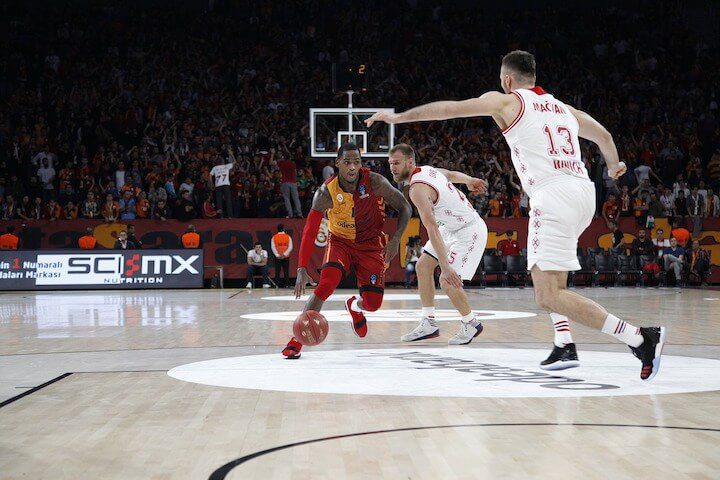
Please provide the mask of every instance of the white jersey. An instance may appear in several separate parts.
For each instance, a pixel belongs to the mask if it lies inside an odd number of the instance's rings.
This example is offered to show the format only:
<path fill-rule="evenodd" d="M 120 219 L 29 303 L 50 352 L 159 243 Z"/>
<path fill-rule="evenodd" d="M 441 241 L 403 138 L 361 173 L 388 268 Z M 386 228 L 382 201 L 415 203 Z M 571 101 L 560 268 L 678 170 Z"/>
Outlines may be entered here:
<path fill-rule="evenodd" d="M 230 163 L 228 164 L 224 164 L 216 165 L 211 169 L 210 174 L 214 179 L 215 187 L 226 186 L 230 186 L 230 176 L 229 172 L 232 170 L 234 163 Z"/>
<path fill-rule="evenodd" d="M 431 186 L 437 192 L 437 199 L 434 204 L 433 209 L 438 225 L 447 231 L 456 231 L 468 225 L 479 221 L 480 217 L 463 193 L 450 182 L 445 175 L 435 168 L 430 166 L 423 166 L 415 169 L 410 179 L 410 185 L 421 183 Z"/>
<path fill-rule="evenodd" d="M 510 148 L 512 161 L 524 189 L 530 197 L 545 185 L 566 179 L 571 179 L 583 182 L 590 182 L 586 168 L 582 161 L 578 135 L 579 128 L 578 121 L 567 106 L 539 87 L 528 89 L 519 89 L 512 92 L 521 102 L 520 112 L 513 122 L 502 132 Z"/>

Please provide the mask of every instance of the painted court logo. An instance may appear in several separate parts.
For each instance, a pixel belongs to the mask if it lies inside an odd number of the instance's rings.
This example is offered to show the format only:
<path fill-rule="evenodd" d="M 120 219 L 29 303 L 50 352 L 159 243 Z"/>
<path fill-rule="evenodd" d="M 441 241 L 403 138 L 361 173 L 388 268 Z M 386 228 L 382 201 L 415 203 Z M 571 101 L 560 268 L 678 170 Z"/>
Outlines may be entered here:
<path fill-rule="evenodd" d="M 371 352 L 366 355 L 377 358 L 382 357 L 402 360 L 411 363 L 411 367 L 418 370 L 439 369 L 447 369 L 478 376 L 472 381 L 485 382 L 512 382 L 531 383 L 542 388 L 569 389 L 577 391 L 584 390 L 605 390 L 621 388 L 616 385 L 596 383 L 589 383 L 583 379 L 573 378 L 519 368 L 514 368 L 498 364 L 472 361 L 462 359 L 448 355 L 440 355 L 415 351 L 410 352 L 390 353 Z M 362 353 L 357 357 L 363 357 Z"/>
<path fill-rule="evenodd" d="M 652 382 L 642 382 L 639 378 L 640 364 L 630 353 L 587 351 L 580 352 L 581 367 L 560 372 L 546 372 L 538 369 L 538 363 L 546 357 L 548 351 L 539 349 L 497 349 L 481 346 L 476 348 L 405 348 L 329 351 L 304 350 L 301 360 L 289 362 L 276 353 L 217 359 L 180 366 L 168 371 L 169 376 L 180 380 L 213 386 L 303 393 L 356 394 L 398 396 L 505 398 L 615 396 L 666 394 L 720 390 L 720 377 L 716 373 L 720 367 L 720 360 L 669 356 L 663 356 L 663 370 Z"/>

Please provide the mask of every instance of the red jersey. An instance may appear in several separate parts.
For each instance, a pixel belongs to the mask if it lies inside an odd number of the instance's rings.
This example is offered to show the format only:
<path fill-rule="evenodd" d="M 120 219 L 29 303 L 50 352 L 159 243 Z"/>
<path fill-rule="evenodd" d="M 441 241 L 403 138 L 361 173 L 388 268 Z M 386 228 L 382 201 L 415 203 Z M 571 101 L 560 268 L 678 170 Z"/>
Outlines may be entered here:
<path fill-rule="evenodd" d="M 291 160 L 284 159 L 279 161 L 278 162 L 278 167 L 281 173 L 282 183 L 297 183 L 297 168 L 295 163 Z"/>
<path fill-rule="evenodd" d="M 385 217 L 384 198 L 375 195 L 372 188 L 371 173 L 369 169 L 362 167 L 360 171 L 358 183 L 354 193 L 345 192 L 340 185 L 338 176 L 334 175 L 326 180 L 325 184 L 332 199 L 333 207 L 327 211 L 329 220 L 328 227 L 332 237 L 337 237 L 357 243 L 362 243 L 377 238 L 384 238 L 383 228 Z"/>
<path fill-rule="evenodd" d="M 516 239 L 507 239 L 499 242 L 497 248 L 498 252 L 503 256 L 514 256 L 520 254 L 520 248 Z"/>

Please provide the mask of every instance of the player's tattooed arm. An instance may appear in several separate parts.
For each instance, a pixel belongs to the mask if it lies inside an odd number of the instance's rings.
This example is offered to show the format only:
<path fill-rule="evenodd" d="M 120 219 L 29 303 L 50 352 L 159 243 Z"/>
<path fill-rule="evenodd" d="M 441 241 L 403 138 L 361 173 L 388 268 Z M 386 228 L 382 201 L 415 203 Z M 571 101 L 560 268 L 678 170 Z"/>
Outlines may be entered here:
<path fill-rule="evenodd" d="M 451 183 L 460 184 L 464 184 L 468 186 L 468 188 L 472 194 L 481 194 L 487 191 L 487 181 L 482 179 L 470 176 L 461 172 L 437 168 Z"/>
<path fill-rule="evenodd" d="M 311 208 L 320 212 L 324 214 L 326 210 L 330 209 L 333 205 L 331 197 L 326 185 L 322 184 L 316 191 L 314 195 L 312 204 Z"/>
<path fill-rule="evenodd" d="M 386 253 L 385 260 L 387 264 L 397 255 L 400 241 L 412 214 L 412 208 L 402 192 L 392 186 L 386 178 L 373 172 L 371 177 L 373 192 L 377 195 L 383 197 L 386 202 L 399 213 L 398 225 L 396 231 L 391 238 L 386 247 Z"/>

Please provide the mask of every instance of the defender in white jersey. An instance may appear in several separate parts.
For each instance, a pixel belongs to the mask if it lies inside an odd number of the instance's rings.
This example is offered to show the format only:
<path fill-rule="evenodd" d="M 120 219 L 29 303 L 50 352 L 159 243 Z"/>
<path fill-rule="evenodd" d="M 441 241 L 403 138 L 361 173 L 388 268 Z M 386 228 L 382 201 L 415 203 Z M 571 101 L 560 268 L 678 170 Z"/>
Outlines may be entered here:
<path fill-rule="evenodd" d="M 549 312 L 555 328 L 555 348 L 541 366 L 547 369 L 567 368 L 578 364 L 577 355 L 569 331 L 569 319 L 600 330 L 627 344 L 642 363 L 641 380 L 651 380 L 658 371 L 666 334 L 665 327 L 635 327 L 607 312 L 602 306 L 566 288 L 567 271 L 579 268 L 575 253 L 579 236 L 591 221 L 595 203 L 592 186 L 580 158 L 579 136 L 598 144 L 607 165 L 609 177 L 616 179 L 625 173 L 627 167 L 619 159 L 611 134 L 589 115 L 559 101 L 536 85 L 536 66 L 534 56 L 526 51 L 513 51 L 503 58 L 500 71 L 500 81 L 504 93 L 488 92 L 479 97 L 461 101 L 440 101 L 417 107 L 402 113 L 378 112 L 365 121 L 368 127 L 376 121 L 401 123 L 481 116 L 491 116 L 502 130 L 510 149 L 514 166 L 530 199 L 531 213 L 528 230 L 528 267 L 531 271 L 537 304 Z"/>
<path fill-rule="evenodd" d="M 416 341 L 439 336 L 439 328 L 434 316 L 434 298 L 435 294 L 434 273 L 437 266 L 441 268 L 440 284 L 461 315 L 461 326 L 459 332 L 448 341 L 450 345 L 468 344 L 482 332 L 483 326 L 474 316 L 463 288 L 463 281 L 472 279 L 481 261 L 487 240 L 487 227 L 465 196 L 453 183 L 467 184 L 471 192 L 484 192 L 488 186 L 485 181 L 462 173 L 427 166 L 417 167 L 414 149 L 406 144 L 397 144 L 389 152 L 390 169 L 395 182 L 410 182 L 409 196 L 416 207 L 428 233 L 429 239 L 415 267 L 417 273 L 423 316 L 418 326 L 411 332 L 401 337 L 401 341 Z"/>
<path fill-rule="evenodd" d="M 536 265 L 543 271 L 568 271 L 581 269 L 576 254 L 577 242 L 580 235 L 590 224 L 595 212 L 595 190 L 581 158 L 578 138 L 579 124 L 571 109 L 540 87 L 534 87 L 529 89 L 519 88 L 511 91 L 520 103 L 520 110 L 516 118 L 502 132 L 511 151 L 511 158 L 524 190 L 530 198 L 530 219 L 528 229 L 528 271 Z"/>

